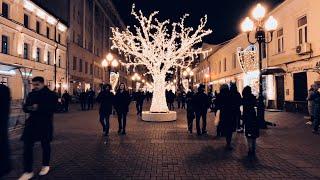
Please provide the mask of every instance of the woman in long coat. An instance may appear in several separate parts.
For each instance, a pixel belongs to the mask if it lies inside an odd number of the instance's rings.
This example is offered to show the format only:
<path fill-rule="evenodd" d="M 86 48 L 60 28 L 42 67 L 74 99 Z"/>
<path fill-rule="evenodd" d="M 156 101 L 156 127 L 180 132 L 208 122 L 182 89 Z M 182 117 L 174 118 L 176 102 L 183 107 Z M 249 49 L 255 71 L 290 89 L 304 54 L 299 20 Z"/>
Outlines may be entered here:
<path fill-rule="evenodd" d="M 259 126 L 258 122 L 255 108 L 256 102 L 256 97 L 252 94 L 251 87 L 247 86 L 243 89 L 242 95 L 243 95 L 242 103 L 243 107 L 243 119 L 245 130 L 245 135 L 247 139 L 248 145 L 248 156 L 255 156 L 256 144 L 256 140 L 259 136 Z"/>
<path fill-rule="evenodd" d="M 126 120 L 127 114 L 129 111 L 129 106 L 131 99 L 129 93 L 126 89 L 126 87 L 124 83 L 121 83 L 118 88 L 115 96 L 115 103 L 114 103 L 116 111 L 117 111 L 119 127 L 118 133 L 126 134 Z"/>
<path fill-rule="evenodd" d="M 10 106 L 10 92 L 9 88 L 4 85 L 0 84 L 0 179 L 2 178 L 1 177 L 9 172 L 11 168 L 10 165 L 10 153 L 9 149 L 8 132 L 8 125 Z"/>
<path fill-rule="evenodd" d="M 218 133 L 218 135 L 220 134 L 226 138 L 226 148 L 227 150 L 231 150 L 233 149 L 231 145 L 232 135 L 236 128 L 236 119 L 232 117 L 232 107 L 232 101 L 229 88 L 227 84 L 223 84 L 220 88 L 220 92 L 216 99 L 216 105 L 214 111 L 215 112 L 217 112 L 217 110 L 220 110 L 220 119 L 219 124 L 217 129 Z"/>

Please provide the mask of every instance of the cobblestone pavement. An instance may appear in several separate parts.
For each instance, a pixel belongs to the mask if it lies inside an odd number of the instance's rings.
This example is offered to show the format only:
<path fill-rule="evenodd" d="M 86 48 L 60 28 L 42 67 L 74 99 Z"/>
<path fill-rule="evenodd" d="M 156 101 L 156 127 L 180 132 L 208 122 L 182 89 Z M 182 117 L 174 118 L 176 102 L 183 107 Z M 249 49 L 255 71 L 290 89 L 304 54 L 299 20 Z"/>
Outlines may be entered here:
<path fill-rule="evenodd" d="M 233 139 L 234 150 L 230 152 L 224 150 L 225 142 L 223 138 L 215 138 L 215 129 L 213 125 L 213 116 L 210 112 L 208 127 L 209 135 L 200 137 L 187 134 L 184 110 L 178 110 L 178 118 L 177 122 L 159 123 L 153 123 L 143 122 L 136 117 L 133 104 L 128 119 L 127 136 L 118 136 L 117 131 L 117 122 L 116 117 L 112 117 L 111 124 L 111 133 L 109 137 L 102 137 L 97 111 L 78 111 L 75 106 L 69 114 L 57 114 L 55 120 L 55 139 L 53 143 L 52 164 L 52 170 L 49 175 L 40 179 L 166 179 L 320 179 L 320 136 L 311 133 L 311 127 L 306 125 L 302 115 L 282 112 L 267 112 L 267 119 L 277 123 L 277 127 L 262 131 L 261 136 L 258 141 L 257 160 L 250 160 L 246 158 L 247 152 L 245 141 L 243 134 L 236 134 Z M 22 172 L 21 160 L 22 150 L 22 145 L 17 136 L 13 134 L 11 143 L 15 170 L 4 179 L 16 179 Z M 40 170 L 41 154 L 41 149 L 38 143 L 35 147 L 35 171 Z"/>

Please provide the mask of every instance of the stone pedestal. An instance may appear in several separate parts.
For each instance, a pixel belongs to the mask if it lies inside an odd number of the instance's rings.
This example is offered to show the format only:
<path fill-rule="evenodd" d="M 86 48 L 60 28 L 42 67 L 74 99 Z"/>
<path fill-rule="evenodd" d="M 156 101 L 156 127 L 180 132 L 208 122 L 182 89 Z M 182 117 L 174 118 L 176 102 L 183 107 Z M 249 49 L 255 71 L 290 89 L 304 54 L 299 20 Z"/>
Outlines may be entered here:
<path fill-rule="evenodd" d="M 176 111 L 172 111 L 160 113 L 161 112 L 157 113 L 156 113 L 148 111 L 143 111 L 142 114 L 142 119 L 143 121 L 154 122 L 166 122 L 175 121 L 177 119 L 177 115 Z"/>

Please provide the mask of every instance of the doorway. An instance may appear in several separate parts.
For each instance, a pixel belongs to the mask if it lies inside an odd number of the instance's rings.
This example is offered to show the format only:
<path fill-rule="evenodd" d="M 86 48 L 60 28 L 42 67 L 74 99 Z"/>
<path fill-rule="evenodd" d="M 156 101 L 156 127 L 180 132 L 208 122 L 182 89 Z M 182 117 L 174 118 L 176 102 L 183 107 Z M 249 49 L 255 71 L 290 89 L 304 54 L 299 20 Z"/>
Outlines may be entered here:
<path fill-rule="evenodd" d="M 306 100 L 308 93 L 307 80 L 307 76 L 306 72 L 300 72 L 302 73 L 297 73 L 293 74 L 294 86 L 294 101 L 298 101 L 302 102 L 306 101 Z"/>
<path fill-rule="evenodd" d="M 284 82 L 284 76 L 282 75 L 280 76 L 275 76 L 276 80 L 276 105 L 277 109 L 282 110 L 283 110 L 284 106 L 285 95 Z"/>

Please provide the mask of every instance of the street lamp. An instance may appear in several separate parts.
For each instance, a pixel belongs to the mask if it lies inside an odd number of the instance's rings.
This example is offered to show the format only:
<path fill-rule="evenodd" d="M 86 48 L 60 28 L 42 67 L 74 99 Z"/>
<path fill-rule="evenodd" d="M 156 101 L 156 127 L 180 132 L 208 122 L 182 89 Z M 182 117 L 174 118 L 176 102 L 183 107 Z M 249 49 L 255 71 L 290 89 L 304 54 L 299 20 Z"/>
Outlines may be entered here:
<path fill-rule="evenodd" d="M 141 76 L 140 78 L 139 74 L 135 73 L 134 74 L 131 78 L 132 82 L 132 91 L 134 88 L 134 81 L 140 81 L 141 80 Z"/>
<path fill-rule="evenodd" d="M 259 75 L 259 94 L 257 110 L 257 117 L 261 124 L 260 124 L 262 128 L 266 128 L 266 123 L 264 115 L 265 115 L 265 109 L 263 93 L 262 80 L 262 53 L 263 51 L 262 46 L 271 42 L 273 38 L 273 33 L 277 28 L 278 23 L 276 19 L 271 16 L 268 17 L 266 21 L 264 21 L 265 19 L 266 10 L 261 4 L 257 4 L 257 6 L 253 9 L 252 14 L 252 15 L 255 20 L 255 21 L 252 20 L 248 17 L 247 16 L 241 25 L 241 28 L 243 32 L 247 33 L 247 37 L 248 41 L 250 44 L 254 44 L 258 43 L 259 49 L 259 67 L 258 67 L 260 72 Z M 250 32 L 254 32 L 255 34 L 255 41 L 251 41 L 250 38 Z M 266 37 L 266 34 L 270 34 L 270 38 L 269 41 Z M 254 31 L 254 29 L 255 25 L 256 27 Z"/>
<path fill-rule="evenodd" d="M 112 54 L 109 53 L 106 57 L 107 58 L 102 60 L 104 61 L 101 62 L 102 67 L 105 69 L 106 72 L 106 68 L 108 68 L 109 80 L 110 81 L 111 70 L 117 68 L 119 66 L 119 62 L 118 60 L 113 58 Z"/>
<path fill-rule="evenodd" d="M 191 72 L 191 69 L 188 67 L 184 72 L 183 70 L 183 75 L 187 80 L 188 78 L 188 81 L 191 85 L 191 87 L 193 83 L 192 80 L 194 74 L 192 70 Z"/>

